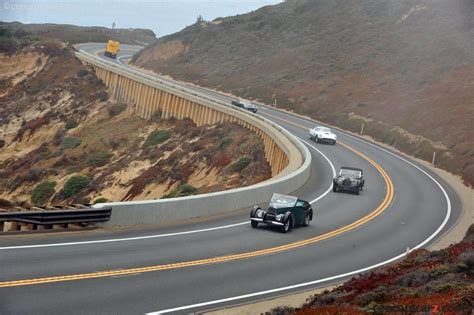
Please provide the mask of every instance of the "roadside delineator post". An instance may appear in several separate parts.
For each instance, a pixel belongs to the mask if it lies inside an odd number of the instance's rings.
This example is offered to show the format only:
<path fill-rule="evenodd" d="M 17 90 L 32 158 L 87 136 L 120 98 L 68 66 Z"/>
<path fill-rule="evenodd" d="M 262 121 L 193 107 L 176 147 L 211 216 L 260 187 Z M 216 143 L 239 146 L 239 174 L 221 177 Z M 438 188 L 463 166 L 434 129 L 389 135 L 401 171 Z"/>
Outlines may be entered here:
<path fill-rule="evenodd" d="M 364 130 L 364 126 L 365 124 L 364 121 L 361 125 L 360 135 L 362 135 Z"/>
<path fill-rule="evenodd" d="M 435 163 L 436 155 L 436 151 L 434 151 L 433 154 L 432 161 L 432 165 L 436 164 Z"/>

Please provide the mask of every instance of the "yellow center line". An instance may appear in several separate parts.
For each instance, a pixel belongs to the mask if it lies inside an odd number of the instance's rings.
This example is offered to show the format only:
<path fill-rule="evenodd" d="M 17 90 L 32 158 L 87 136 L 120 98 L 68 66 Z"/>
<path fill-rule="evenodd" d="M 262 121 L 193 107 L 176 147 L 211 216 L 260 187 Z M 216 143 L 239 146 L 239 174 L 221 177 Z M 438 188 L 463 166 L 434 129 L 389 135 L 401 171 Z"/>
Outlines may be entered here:
<path fill-rule="evenodd" d="M 288 244 L 260 250 L 211 258 L 197 260 L 134 268 L 96 272 L 48 277 L 0 282 L 0 288 L 5 287 L 24 286 L 29 285 L 81 280 L 134 274 L 139 273 L 153 272 L 165 270 L 184 268 L 246 259 L 280 252 L 298 248 L 325 240 L 342 234 L 352 230 L 370 221 L 382 213 L 390 204 L 393 199 L 394 191 L 392 180 L 382 167 L 377 163 L 357 150 L 346 144 L 339 142 L 337 143 L 364 159 L 374 166 L 384 179 L 386 186 L 386 194 L 382 202 L 369 214 L 349 224 L 342 227 L 315 237 L 295 242 Z M 307 128 L 303 126 L 272 115 L 268 115 L 296 126 L 307 130 Z"/>

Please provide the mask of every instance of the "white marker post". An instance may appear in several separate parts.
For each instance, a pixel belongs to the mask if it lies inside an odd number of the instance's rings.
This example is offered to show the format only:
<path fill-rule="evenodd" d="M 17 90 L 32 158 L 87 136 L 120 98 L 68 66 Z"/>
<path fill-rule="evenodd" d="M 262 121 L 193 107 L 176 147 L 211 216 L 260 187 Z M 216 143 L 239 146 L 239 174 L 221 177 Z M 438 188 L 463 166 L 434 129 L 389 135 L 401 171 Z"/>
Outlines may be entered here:
<path fill-rule="evenodd" d="M 364 127 L 365 123 L 363 122 L 361 126 L 360 135 L 362 135 L 364 130 Z"/>
<path fill-rule="evenodd" d="M 434 150 L 432 160 L 432 165 L 435 165 L 436 154 L 436 150 L 435 152 Z"/>

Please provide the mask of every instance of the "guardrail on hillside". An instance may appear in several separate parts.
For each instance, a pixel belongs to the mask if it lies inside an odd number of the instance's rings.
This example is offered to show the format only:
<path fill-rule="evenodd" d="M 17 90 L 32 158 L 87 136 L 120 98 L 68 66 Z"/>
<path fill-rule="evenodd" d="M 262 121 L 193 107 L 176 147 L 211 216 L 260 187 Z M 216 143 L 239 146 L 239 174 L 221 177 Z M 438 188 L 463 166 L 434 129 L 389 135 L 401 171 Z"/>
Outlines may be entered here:
<path fill-rule="evenodd" d="M 96 205 L 93 207 L 110 206 L 114 210 L 108 225 L 154 224 L 222 213 L 268 201 L 273 192 L 288 194 L 298 189 L 309 179 L 311 156 L 307 148 L 297 139 L 280 126 L 262 117 L 252 114 L 206 95 L 117 64 L 107 61 L 83 52 L 77 52 L 76 56 L 85 63 L 93 66 L 97 74 L 112 91 L 115 97 L 136 105 L 130 112 L 144 118 L 150 118 L 154 111 L 162 110 L 163 117 L 173 116 L 179 119 L 186 117 L 193 119 L 197 125 L 228 121 L 234 121 L 246 127 L 260 136 L 264 144 L 266 157 L 272 167 L 273 178 L 251 186 L 219 192 L 172 199 L 108 203 Z M 160 102 L 166 102 L 166 106 Z"/>
<path fill-rule="evenodd" d="M 36 230 L 40 225 L 44 229 L 49 229 L 57 225 L 63 228 L 70 224 L 83 224 L 105 222 L 110 220 L 112 211 L 111 207 L 102 207 L 98 209 L 96 208 L 79 209 L 59 210 L 24 211 L 10 212 L 0 212 L 0 231 L 3 231 L 5 227 L 5 222 L 9 222 L 10 226 L 6 228 L 8 231 L 23 230 Z"/>

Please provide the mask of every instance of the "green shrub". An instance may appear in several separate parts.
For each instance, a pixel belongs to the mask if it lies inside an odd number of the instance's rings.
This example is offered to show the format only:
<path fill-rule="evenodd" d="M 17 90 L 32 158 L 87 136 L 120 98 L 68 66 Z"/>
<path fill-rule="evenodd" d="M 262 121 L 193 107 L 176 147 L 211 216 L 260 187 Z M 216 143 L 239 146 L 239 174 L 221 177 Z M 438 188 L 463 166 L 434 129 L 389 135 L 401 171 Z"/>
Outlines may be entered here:
<path fill-rule="evenodd" d="M 113 155 L 112 153 L 103 151 L 98 151 L 100 152 L 95 152 L 89 155 L 88 159 L 87 160 L 87 165 L 89 166 L 96 167 L 100 167 L 105 165 L 110 159 Z"/>
<path fill-rule="evenodd" d="M 101 197 L 97 199 L 93 202 L 95 204 L 108 202 L 108 199 L 106 198 Z"/>
<path fill-rule="evenodd" d="M 109 98 L 109 96 L 107 92 L 105 91 L 101 91 L 97 93 L 96 96 L 99 100 L 103 102 L 108 100 Z"/>
<path fill-rule="evenodd" d="M 163 142 L 169 139 L 172 133 L 168 130 L 158 130 L 153 132 L 152 132 L 147 138 L 143 146 L 145 149 Z"/>
<path fill-rule="evenodd" d="M 60 147 L 61 150 L 63 150 L 75 148 L 80 145 L 82 141 L 80 138 L 74 137 L 65 137 L 62 141 Z"/>
<path fill-rule="evenodd" d="M 54 187 L 56 186 L 56 182 L 54 181 L 43 181 L 34 188 L 31 194 L 31 201 L 34 205 L 41 206 L 45 205 L 50 198 L 54 195 L 55 191 Z"/>
<path fill-rule="evenodd" d="M 74 196 L 84 189 L 90 184 L 90 180 L 87 176 L 83 176 L 75 175 L 68 179 L 64 185 L 63 189 L 65 197 L 68 198 Z"/>
<path fill-rule="evenodd" d="M 116 116 L 126 110 L 127 106 L 127 104 L 123 103 L 116 103 L 118 104 L 113 104 L 113 105 L 108 107 L 108 112 L 110 117 L 112 117 Z"/>
<path fill-rule="evenodd" d="M 233 172 L 239 172 L 249 165 L 251 161 L 249 158 L 245 157 L 242 158 L 230 165 L 230 170 Z"/>
<path fill-rule="evenodd" d="M 198 189 L 188 184 L 181 184 L 170 192 L 162 197 L 162 199 L 173 198 L 178 197 L 182 197 L 196 194 L 198 190 Z"/>
<path fill-rule="evenodd" d="M 89 71 L 86 69 L 81 69 L 77 72 L 77 76 L 80 77 L 84 77 L 88 75 L 89 75 Z"/>
<path fill-rule="evenodd" d="M 152 121 L 155 122 L 159 122 L 161 120 L 162 116 L 162 111 L 160 110 L 156 112 L 155 112 L 152 117 Z"/>
<path fill-rule="evenodd" d="M 69 129 L 73 129 L 77 127 L 78 126 L 78 122 L 73 118 L 69 118 L 66 123 L 65 128 L 69 130 Z"/>
<path fill-rule="evenodd" d="M 226 147 L 233 142 L 233 139 L 229 137 L 225 137 L 227 138 L 223 138 L 219 143 L 219 148 L 223 149 L 224 148 Z"/>

